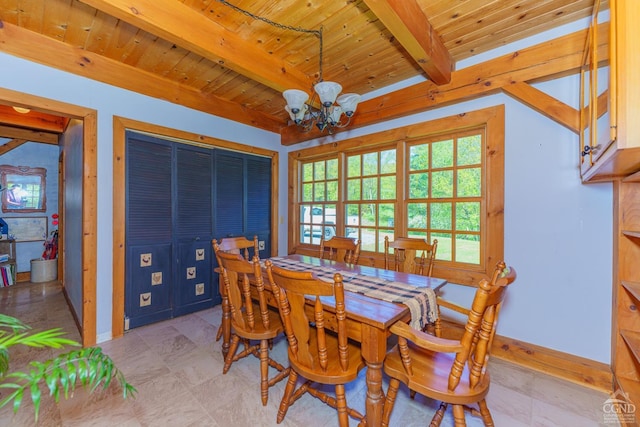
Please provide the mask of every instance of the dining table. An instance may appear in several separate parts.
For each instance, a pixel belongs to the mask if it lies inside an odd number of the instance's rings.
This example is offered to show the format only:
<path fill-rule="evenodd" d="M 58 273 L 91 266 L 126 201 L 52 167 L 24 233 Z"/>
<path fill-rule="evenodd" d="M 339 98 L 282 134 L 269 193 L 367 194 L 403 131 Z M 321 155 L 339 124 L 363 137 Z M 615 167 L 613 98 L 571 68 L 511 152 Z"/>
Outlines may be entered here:
<path fill-rule="evenodd" d="M 399 321 L 410 323 L 415 320 L 415 309 L 410 308 L 411 304 L 398 302 L 403 299 L 380 297 L 369 289 L 365 290 L 361 287 L 349 287 L 349 281 L 357 282 L 368 281 L 381 287 L 393 285 L 414 289 L 430 295 L 447 282 L 443 279 L 360 265 L 352 265 L 305 255 L 292 254 L 286 256 L 270 258 L 273 264 L 291 269 L 306 270 L 329 273 L 336 272 L 342 274 L 345 288 L 345 305 L 349 338 L 360 343 L 362 355 L 367 365 L 365 413 L 368 426 L 381 426 L 384 401 L 384 393 L 382 389 L 382 368 L 387 349 L 387 340 L 391 335 L 389 330 L 392 325 Z M 225 357 L 228 352 L 231 335 L 230 315 L 228 305 L 223 296 L 222 309 L 222 333 L 223 337 L 222 352 Z M 323 298 L 323 307 L 328 314 L 336 311 L 333 298 Z M 277 307 L 277 301 L 271 294 L 268 299 L 270 306 Z M 265 288 L 270 291 L 270 286 L 265 274 Z M 260 260 L 263 265 L 266 260 Z"/>

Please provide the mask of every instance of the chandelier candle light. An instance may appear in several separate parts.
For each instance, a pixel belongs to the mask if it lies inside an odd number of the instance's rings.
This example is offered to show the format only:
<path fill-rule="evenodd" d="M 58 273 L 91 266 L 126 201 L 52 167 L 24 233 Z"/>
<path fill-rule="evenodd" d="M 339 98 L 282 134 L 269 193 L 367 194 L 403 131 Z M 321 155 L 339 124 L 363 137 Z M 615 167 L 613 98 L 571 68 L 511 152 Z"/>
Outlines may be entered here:
<path fill-rule="evenodd" d="M 361 96 L 355 93 L 348 93 L 340 95 L 342 87 L 339 83 L 323 80 L 323 45 L 322 30 L 312 30 L 289 26 L 277 23 L 266 18 L 255 15 L 223 0 L 218 1 L 254 19 L 265 22 L 275 27 L 300 32 L 314 34 L 319 40 L 319 68 L 318 79 L 313 86 L 313 93 L 311 100 L 305 91 L 297 89 L 288 89 L 282 93 L 287 103 L 285 109 L 294 123 L 304 132 L 310 131 L 314 125 L 322 132 L 326 131 L 333 135 L 334 129 L 348 126 L 360 100 Z"/>

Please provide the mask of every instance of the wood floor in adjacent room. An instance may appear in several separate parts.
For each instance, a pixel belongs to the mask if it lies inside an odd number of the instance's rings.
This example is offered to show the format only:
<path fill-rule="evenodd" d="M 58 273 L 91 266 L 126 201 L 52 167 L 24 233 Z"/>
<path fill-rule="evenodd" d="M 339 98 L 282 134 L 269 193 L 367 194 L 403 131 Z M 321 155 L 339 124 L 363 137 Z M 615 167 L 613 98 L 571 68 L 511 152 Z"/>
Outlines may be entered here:
<path fill-rule="evenodd" d="M 258 359 L 251 357 L 235 363 L 226 375 L 222 374 L 221 343 L 214 340 L 221 315 L 220 305 L 211 309 L 128 331 L 123 338 L 99 344 L 112 358 L 139 392 L 136 399 L 123 400 L 118 386 L 89 395 L 80 389 L 71 399 L 62 401 L 57 405 L 44 395 L 38 424 L 33 420 L 33 406 L 25 400 L 17 414 L 13 415 L 10 407 L 0 408 L 0 426 L 170 426 L 175 427 L 198 426 L 274 426 L 279 403 L 284 387 L 284 381 L 270 389 L 268 405 L 263 407 L 260 400 Z M 604 421 L 603 403 L 609 398 L 607 394 L 534 372 L 494 358 L 490 363 L 492 382 L 488 402 L 497 427 L 540 426 L 584 427 L 618 425 Z M 80 337 L 58 282 L 20 284 L 0 289 L 0 312 L 19 318 L 37 330 L 60 327 L 68 331 L 68 337 L 79 341 Z M 337 425 L 336 412 L 310 395 L 305 395 L 291 407 L 282 425 L 311 427 Z M 391 422 L 392 426 L 426 426 L 438 404 L 418 396 L 411 400 L 405 387 L 401 387 Z M 22 369 L 29 360 L 49 358 L 60 352 L 52 350 L 19 349 L 11 351 L 10 369 Z M 363 371 L 360 378 L 346 390 L 348 404 L 364 412 L 365 380 Z M 274 343 L 271 357 L 286 365 L 286 340 L 280 339 Z M 467 426 L 482 426 L 481 420 L 467 415 Z M 449 410 L 442 426 L 452 426 L 452 418 Z"/>

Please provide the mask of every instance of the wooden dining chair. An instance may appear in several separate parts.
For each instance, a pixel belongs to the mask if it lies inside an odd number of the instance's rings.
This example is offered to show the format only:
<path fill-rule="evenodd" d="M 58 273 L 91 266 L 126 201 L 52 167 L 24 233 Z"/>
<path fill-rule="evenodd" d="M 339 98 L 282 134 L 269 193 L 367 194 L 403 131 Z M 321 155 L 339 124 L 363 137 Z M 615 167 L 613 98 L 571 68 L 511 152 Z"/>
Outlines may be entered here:
<path fill-rule="evenodd" d="M 507 287 L 517 278 L 514 268 L 505 269 L 505 264 L 501 262 L 497 266 L 491 278 L 481 280 L 476 291 L 468 316 L 464 332 L 460 340 L 451 340 L 437 337 L 414 329 L 402 321 L 391 326 L 390 331 L 398 337 L 398 343 L 387 353 L 383 367 L 384 371 L 390 378 L 389 386 L 383 412 L 383 426 L 388 426 L 400 383 L 406 384 L 410 390 L 442 402 L 435 414 L 430 425 L 435 427 L 440 425 L 448 405 L 451 404 L 455 426 L 465 426 L 465 410 L 482 417 L 485 426 L 494 426 L 485 398 L 489 390 L 490 376 L 487 367 L 500 309 Z"/>
<path fill-rule="evenodd" d="M 359 259 L 361 243 L 359 239 L 354 239 L 346 237 L 334 236 L 330 239 L 326 240 L 322 236 L 320 243 L 320 258 L 333 260 L 350 264 L 357 264 Z"/>
<path fill-rule="evenodd" d="M 227 373 L 233 363 L 250 355 L 256 356 L 260 361 L 261 380 L 260 384 L 262 404 L 266 406 L 268 399 L 268 388 L 287 377 L 290 370 L 269 357 L 269 342 L 284 331 L 283 325 L 278 312 L 269 309 L 267 302 L 267 297 L 259 259 L 256 255 L 251 262 L 244 259 L 241 255 L 224 252 L 217 248 L 216 252 L 220 262 L 220 267 L 229 304 L 233 334 L 228 353 L 225 358 L 223 374 Z M 272 379 L 267 378 L 269 367 L 275 368 L 278 372 Z M 251 289 L 254 285 L 257 293 L 257 304 L 252 297 Z M 237 352 L 241 340 L 244 345 L 244 351 Z M 251 341 L 260 342 L 252 345 Z"/>
<path fill-rule="evenodd" d="M 229 237 L 222 238 L 218 244 L 217 238 L 212 240 L 212 245 L 214 248 L 214 253 L 216 253 L 215 246 L 217 244 L 219 250 L 226 252 L 240 254 L 248 261 L 250 261 L 254 255 L 259 257 L 259 245 L 258 236 L 254 235 L 253 239 L 250 240 L 243 236 Z M 219 287 L 222 299 L 223 314 L 229 311 L 225 311 L 225 307 L 228 307 L 228 302 L 224 290 L 224 286 L 220 275 Z M 223 334 L 222 322 L 216 333 L 216 341 L 220 340 Z M 248 250 L 253 247 L 253 256 Z M 221 261 L 217 260 L 219 265 Z"/>
<path fill-rule="evenodd" d="M 357 378 L 358 374 L 365 366 L 359 345 L 349 341 L 347 335 L 344 292 L 342 275 L 335 273 L 332 283 L 320 280 L 310 271 L 292 271 L 273 266 L 270 260 L 266 260 L 267 275 L 278 304 L 288 342 L 288 356 L 291 370 L 284 394 L 278 410 L 277 423 L 282 422 L 290 406 L 304 394 L 308 393 L 337 410 L 339 425 L 345 427 L 349 425 L 349 416 L 363 423 L 364 417 L 361 412 L 347 406 L 344 386 Z M 320 297 L 332 297 L 335 301 L 335 312 L 325 312 Z M 313 383 L 335 385 L 335 396 L 331 396 L 318 388 L 312 387 Z M 313 318 L 309 318 L 305 309 L 309 307 L 307 300 L 312 301 Z M 300 375 L 304 380 L 303 384 L 296 389 L 297 380 Z M 335 328 L 335 333 L 325 330 L 330 324 Z"/>
<path fill-rule="evenodd" d="M 436 255 L 438 242 L 435 238 L 430 245 L 426 239 L 419 238 L 397 237 L 392 243 L 386 235 L 385 237 L 384 248 L 384 255 L 385 269 L 422 275 L 431 276 Z M 394 253 L 389 253 L 392 248 Z"/>

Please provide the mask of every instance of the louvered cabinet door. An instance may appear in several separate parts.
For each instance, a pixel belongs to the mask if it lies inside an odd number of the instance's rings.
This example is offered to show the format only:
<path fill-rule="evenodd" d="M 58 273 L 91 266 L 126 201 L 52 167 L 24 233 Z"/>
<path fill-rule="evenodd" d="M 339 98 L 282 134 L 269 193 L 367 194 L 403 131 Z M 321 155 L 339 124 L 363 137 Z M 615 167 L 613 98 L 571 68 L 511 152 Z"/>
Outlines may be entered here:
<path fill-rule="evenodd" d="M 263 247 L 259 254 L 260 258 L 266 258 L 271 256 L 271 200 L 272 196 L 271 179 L 271 158 L 219 150 L 216 152 L 215 171 L 216 181 L 215 185 L 214 218 L 214 237 L 218 238 L 244 236 L 251 241 L 256 234 Z"/>
<path fill-rule="evenodd" d="M 173 290 L 174 296 L 174 317 L 211 307 L 220 301 L 217 282 L 212 282 L 213 271 L 211 241 L 213 237 L 212 233 L 213 173 L 213 150 L 178 144 L 175 155 L 176 160 L 175 227 L 174 226 L 177 251 L 177 270 L 176 285 Z"/>
<path fill-rule="evenodd" d="M 126 227 L 126 254 L 125 314 L 128 319 L 128 327 L 134 327 L 171 318 L 171 291 L 173 284 L 174 267 L 172 223 L 172 148 L 170 144 L 143 136 L 130 135 L 127 144 Z"/>
<path fill-rule="evenodd" d="M 248 156 L 246 160 L 247 196 L 246 223 L 247 234 L 252 236 L 257 235 L 260 242 L 264 242 L 264 246 L 260 251 L 260 258 L 267 258 L 271 256 L 271 203 L 272 198 L 271 171 L 271 159 L 257 156 Z"/>

